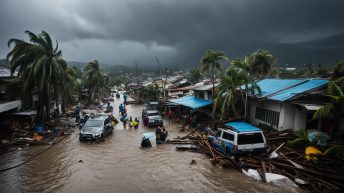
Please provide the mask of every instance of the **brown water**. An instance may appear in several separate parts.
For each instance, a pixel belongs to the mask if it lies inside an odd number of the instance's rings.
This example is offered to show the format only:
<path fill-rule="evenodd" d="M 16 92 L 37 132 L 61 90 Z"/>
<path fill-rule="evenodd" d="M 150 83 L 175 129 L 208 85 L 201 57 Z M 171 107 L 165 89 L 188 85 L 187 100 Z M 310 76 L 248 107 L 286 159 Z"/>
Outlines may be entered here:
<path fill-rule="evenodd" d="M 257 182 L 233 170 L 212 165 L 207 156 L 197 153 L 176 151 L 175 145 L 163 144 L 156 147 L 155 138 L 151 140 L 153 147 L 146 149 L 140 148 L 142 133 L 155 130 L 143 127 L 141 120 L 139 129 L 123 129 L 122 124 L 118 124 L 113 135 L 107 137 L 104 142 L 93 144 L 78 141 L 78 130 L 48 151 L 24 165 L 0 174 L 0 192 L 8 193 L 15 192 L 78 192 L 82 193 L 93 192 L 147 192 L 151 193 L 158 192 L 244 192 L 299 192 L 299 189 L 284 188 Z M 5 168 L 21 162 L 34 154 L 43 150 L 49 146 L 36 146 L 25 148 L 21 151 L 16 151 L 0 156 L 0 168 Z M 177 124 L 169 124 L 165 121 L 165 125 L 169 132 L 168 138 L 186 135 L 179 132 L 180 128 Z M 129 116 L 141 117 L 142 105 L 127 105 Z M 114 107 L 117 114 L 120 101 L 116 101 Z M 189 165 L 192 159 L 196 160 L 197 164 Z M 79 160 L 84 160 L 80 164 Z"/>

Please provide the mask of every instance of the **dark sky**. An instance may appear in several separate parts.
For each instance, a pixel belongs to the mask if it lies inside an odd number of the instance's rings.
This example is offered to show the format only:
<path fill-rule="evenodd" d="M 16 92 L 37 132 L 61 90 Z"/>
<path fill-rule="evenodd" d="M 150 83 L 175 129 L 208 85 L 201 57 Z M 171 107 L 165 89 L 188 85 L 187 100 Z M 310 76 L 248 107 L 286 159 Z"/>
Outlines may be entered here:
<path fill-rule="evenodd" d="M 278 59 L 278 64 L 301 65 L 305 63 L 324 64 L 330 64 L 338 60 L 344 60 L 344 0 L 125 0 L 119 1 L 89 0 L 0 0 L 0 58 L 4 58 L 10 49 L 7 45 L 8 38 L 15 38 L 26 39 L 25 30 L 29 30 L 35 33 L 39 33 L 43 30 L 49 32 L 52 37 L 57 39 L 64 58 L 69 61 L 87 62 L 97 58 L 103 65 L 123 65 L 134 66 L 135 59 L 140 66 L 156 66 L 155 56 L 159 57 L 161 64 L 171 67 L 189 67 L 197 65 L 204 52 L 208 49 L 223 50 L 228 57 L 234 59 L 261 48 L 270 50 Z"/>

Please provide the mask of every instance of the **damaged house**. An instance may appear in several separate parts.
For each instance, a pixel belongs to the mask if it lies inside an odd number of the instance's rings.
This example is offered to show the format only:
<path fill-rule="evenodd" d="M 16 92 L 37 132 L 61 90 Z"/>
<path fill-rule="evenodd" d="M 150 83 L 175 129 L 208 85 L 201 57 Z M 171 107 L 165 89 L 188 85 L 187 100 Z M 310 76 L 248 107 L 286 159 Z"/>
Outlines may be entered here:
<path fill-rule="evenodd" d="M 259 125 L 263 127 L 273 128 L 275 130 L 280 130 L 291 129 L 295 130 L 304 129 L 320 129 L 326 124 L 326 120 L 318 119 L 320 120 L 313 120 L 312 118 L 315 111 L 322 107 L 328 100 L 327 91 L 328 80 L 318 79 L 265 79 L 258 82 L 257 83 L 261 90 L 261 95 L 250 96 L 249 103 L 250 120 L 252 124 Z"/>

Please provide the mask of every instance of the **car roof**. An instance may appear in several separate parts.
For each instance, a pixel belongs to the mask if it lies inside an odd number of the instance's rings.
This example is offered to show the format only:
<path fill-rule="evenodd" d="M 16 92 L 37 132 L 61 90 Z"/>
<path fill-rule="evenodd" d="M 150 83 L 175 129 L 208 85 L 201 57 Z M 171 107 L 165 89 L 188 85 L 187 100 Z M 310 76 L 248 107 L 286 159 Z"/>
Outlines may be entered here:
<path fill-rule="evenodd" d="M 91 116 L 91 120 L 104 120 L 108 117 L 106 116 L 100 115 L 102 116 L 95 116 L 93 119 Z"/>
<path fill-rule="evenodd" d="M 159 113 L 159 111 L 157 110 L 147 110 L 147 113 Z"/>
<path fill-rule="evenodd" d="M 245 122 L 229 122 L 224 125 L 226 126 L 230 129 L 235 131 L 239 133 L 254 132 L 259 132 L 262 130 L 252 125 Z"/>

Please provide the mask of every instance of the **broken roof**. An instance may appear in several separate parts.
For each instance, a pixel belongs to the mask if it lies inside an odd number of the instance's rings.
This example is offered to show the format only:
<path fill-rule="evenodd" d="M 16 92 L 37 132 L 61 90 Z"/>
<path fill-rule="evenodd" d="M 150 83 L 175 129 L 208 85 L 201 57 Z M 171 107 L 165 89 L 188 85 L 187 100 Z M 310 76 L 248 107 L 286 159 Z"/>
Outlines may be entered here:
<path fill-rule="evenodd" d="M 285 101 L 289 99 L 293 98 L 304 93 L 312 91 L 316 89 L 321 88 L 327 85 L 328 84 L 328 80 L 320 79 L 265 79 L 258 82 L 257 83 L 257 84 L 260 88 L 262 92 L 260 97 L 261 97 L 273 100 L 281 101 Z M 242 90 L 245 86 L 241 86 Z"/>

